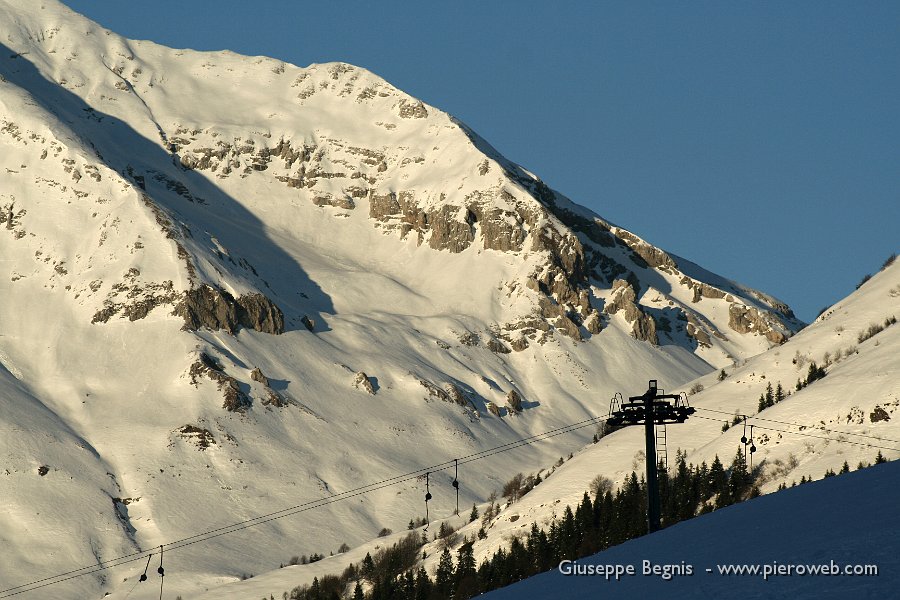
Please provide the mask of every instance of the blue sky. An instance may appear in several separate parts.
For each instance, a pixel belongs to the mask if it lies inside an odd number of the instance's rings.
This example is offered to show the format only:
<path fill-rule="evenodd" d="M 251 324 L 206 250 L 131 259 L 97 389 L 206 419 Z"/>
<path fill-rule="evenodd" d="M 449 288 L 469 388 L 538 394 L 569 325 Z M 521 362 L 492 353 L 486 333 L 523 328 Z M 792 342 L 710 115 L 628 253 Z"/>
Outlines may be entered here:
<path fill-rule="evenodd" d="M 462 119 L 508 157 L 540 176 L 553 188 L 659 246 L 718 273 L 772 294 L 790 304 L 801 319 L 811 321 L 820 309 L 844 297 L 900 245 L 900 2 L 541 2 L 526 0 L 495 2 L 338 2 L 202 0 L 123 2 L 119 0 L 63 0 L 67 5 L 126 37 L 203 50 L 220 49 L 279 58 L 298 65 L 340 60 L 368 68 L 403 90 Z"/>

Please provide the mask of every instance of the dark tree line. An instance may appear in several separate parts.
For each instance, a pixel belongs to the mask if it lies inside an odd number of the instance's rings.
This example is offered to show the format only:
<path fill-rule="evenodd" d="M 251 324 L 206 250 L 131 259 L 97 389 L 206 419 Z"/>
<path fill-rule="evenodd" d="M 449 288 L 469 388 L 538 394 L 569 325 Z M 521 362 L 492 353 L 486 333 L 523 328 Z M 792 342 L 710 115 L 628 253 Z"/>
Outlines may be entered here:
<path fill-rule="evenodd" d="M 633 472 L 618 490 L 602 492 L 592 499 L 587 491 L 574 509 L 570 506 L 544 530 L 533 523 L 529 535 L 522 539 L 514 538 L 508 547 L 497 550 L 492 557 L 476 565 L 472 547 L 475 540 L 466 539 L 456 552 L 456 560 L 445 544 L 433 579 L 423 567 L 414 568 L 427 539 L 413 531 L 394 546 L 380 550 L 375 557 L 369 555 L 358 565 L 350 565 L 342 575 L 314 580 L 312 585 L 297 587 L 284 597 L 289 600 L 340 600 L 346 590 L 353 586 L 353 600 L 460 600 L 502 587 L 556 567 L 561 560 L 582 558 L 646 533 L 646 483 Z M 686 463 L 686 453 L 678 452 L 673 470 L 660 474 L 662 525 L 666 526 L 759 495 L 741 449 L 727 469 L 717 456 L 711 464 L 694 465 Z M 362 581 L 369 582 L 364 594 Z"/>

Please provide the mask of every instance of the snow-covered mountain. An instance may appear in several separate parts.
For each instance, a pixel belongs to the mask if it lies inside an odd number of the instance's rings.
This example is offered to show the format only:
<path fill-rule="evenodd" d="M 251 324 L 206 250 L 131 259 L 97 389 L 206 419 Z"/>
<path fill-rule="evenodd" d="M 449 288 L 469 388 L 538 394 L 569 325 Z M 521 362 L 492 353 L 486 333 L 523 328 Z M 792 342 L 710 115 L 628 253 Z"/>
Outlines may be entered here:
<path fill-rule="evenodd" d="M 564 198 L 531 173 L 503 158 L 467 126 L 360 68 L 338 62 L 301 68 L 268 58 L 172 49 L 122 38 L 51 0 L 32 3 L 0 0 L 0 376 L 0 438 L 3 442 L 0 588 L 10 588 L 51 574 L 147 548 L 559 427 L 603 412 L 614 391 L 641 389 L 652 376 L 672 388 L 782 344 L 802 326 L 783 303 L 677 258 Z M 186 590 L 273 568 L 291 556 L 359 544 L 385 527 L 398 528 L 421 513 L 421 482 L 385 490 L 180 551 Z M 462 492 L 463 502 L 482 501 L 513 472 L 538 469 L 572 446 L 572 435 L 480 462 Z M 112 571 L 59 584 L 77 596 L 120 590 L 121 578 Z"/>
<path fill-rule="evenodd" d="M 853 471 L 860 462 L 871 464 L 879 451 L 888 460 L 900 459 L 900 397 L 895 385 L 900 377 L 900 328 L 892 321 L 900 306 L 900 261 L 888 265 L 848 297 L 833 306 L 791 340 L 726 371 L 725 380 L 714 374 L 697 380 L 705 388 L 689 398 L 697 411 L 685 424 L 667 427 L 668 452 L 671 460 L 677 450 L 685 450 L 689 464 L 711 463 L 717 455 L 727 465 L 742 446 L 743 425 L 721 428 L 735 414 L 747 415 L 757 450 L 752 460 L 758 484 L 764 495 L 804 479 L 821 479 L 829 469 L 838 473 L 845 461 Z M 865 486 L 855 473 L 835 486 L 802 486 L 803 492 L 730 508 L 715 514 L 615 548 L 583 562 L 639 564 L 644 558 L 663 564 L 706 564 L 712 557 L 728 563 L 814 562 L 820 558 L 880 564 L 882 577 L 861 581 L 862 590 L 875 589 L 896 560 L 894 550 L 854 553 L 859 547 L 872 548 L 871 538 L 890 526 L 875 530 L 897 502 L 893 476 L 881 481 L 878 477 L 891 471 L 867 469 Z M 506 505 L 485 525 L 482 518 L 468 524 L 468 511 L 446 522 L 458 530 L 455 551 L 465 538 L 474 541 L 473 550 L 478 565 L 516 537 L 524 540 L 534 522 L 546 530 L 552 521 L 561 517 L 566 506 L 576 507 L 597 474 L 611 479 L 617 487 L 633 471 L 644 472 L 643 428 L 633 427 L 617 431 L 579 449 L 559 466 L 544 465 L 542 483 L 515 502 Z M 398 534 L 311 565 L 293 566 L 215 588 L 199 598 L 249 598 L 280 593 L 328 574 L 339 574 L 350 564 L 403 537 Z M 632 595 L 661 584 L 652 578 L 635 577 L 617 588 L 602 588 L 604 594 Z M 776 389 L 779 380 L 790 393 L 784 400 L 758 413 L 758 399 L 771 381 Z M 553 576 L 545 575 L 508 592 L 542 597 L 547 586 L 561 585 Z M 727 585 L 699 579 L 705 572 L 678 581 L 678 592 L 687 598 L 696 593 L 696 585 Z M 807 377 L 810 361 L 826 366 L 827 375 L 796 392 L 796 381 Z M 430 557 L 423 563 L 433 576 L 442 544 L 437 540 L 424 548 Z M 833 541 L 840 554 L 813 553 L 810 548 L 825 540 Z M 816 594 L 835 582 L 830 577 L 810 583 L 803 593 Z M 785 542 L 767 531 L 782 531 L 787 522 L 797 524 Z M 576 578 L 586 595 L 598 593 L 590 578 Z M 733 539 L 746 540 L 748 528 L 758 533 L 750 544 L 730 544 Z M 791 586 L 769 590 L 781 597 Z M 844 510 L 844 525 L 836 525 L 836 515 Z M 485 540 L 475 536 L 482 525 L 487 530 Z M 756 583 L 748 583 L 739 589 L 756 591 Z M 808 522 L 827 523 L 815 531 Z M 784 515 L 791 511 L 805 514 L 804 518 Z M 712 544 L 717 531 L 721 538 Z"/>
<path fill-rule="evenodd" d="M 900 376 L 900 327 L 895 326 L 895 315 L 900 313 L 900 263 L 895 261 L 842 301 L 838 302 L 788 342 L 725 370 L 724 380 L 719 373 L 709 374 L 686 386 L 704 388 L 689 399 L 696 412 L 685 424 L 667 426 L 665 437 L 670 460 L 678 449 L 686 452 L 686 462 L 711 464 L 717 455 L 727 466 L 742 445 L 740 439 L 751 434 L 757 450 L 753 455 L 753 465 L 758 472 L 757 483 L 764 494 L 803 479 L 821 479 L 828 470 L 839 471 L 845 461 L 854 470 L 860 462 L 872 463 L 879 451 L 889 460 L 900 458 L 900 394 L 895 386 Z M 593 478 L 599 473 L 619 485 L 633 471 L 644 472 L 644 433 L 642 427 L 630 427 L 614 432 L 579 452 L 552 476 L 500 515 L 491 526 L 488 539 L 474 544 L 479 561 L 509 542 L 510 537 L 526 532 L 534 521 L 545 527 L 567 505 L 576 506 Z M 775 390 L 780 382 L 787 398 L 759 412 L 759 396 L 764 395 L 770 383 Z M 807 378 L 811 362 L 825 368 L 827 375 L 796 391 L 796 383 Z M 746 430 L 742 424 L 721 431 L 738 414 L 748 416 Z"/>

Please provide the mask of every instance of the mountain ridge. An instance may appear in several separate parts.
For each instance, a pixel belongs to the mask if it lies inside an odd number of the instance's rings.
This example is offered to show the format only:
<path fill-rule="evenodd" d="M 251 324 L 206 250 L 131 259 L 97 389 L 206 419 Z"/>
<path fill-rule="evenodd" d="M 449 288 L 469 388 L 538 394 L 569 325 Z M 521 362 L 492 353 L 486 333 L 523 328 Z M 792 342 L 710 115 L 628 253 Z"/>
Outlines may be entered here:
<path fill-rule="evenodd" d="M 379 475 L 420 466 L 423 457 L 463 455 L 578 420 L 596 412 L 596 398 L 644 381 L 646 369 L 677 385 L 786 340 L 800 325 L 783 305 L 723 279 L 710 284 L 680 271 L 680 260 L 567 200 L 529 172 L 503 158 L 469 128 L 362 69 L 339 62 L 298 68 L 273 59 L 167 49 L 151 43 L 127 41 L 50 0 L 30 7 L 0 0 L 8 35 L 0 51 L 0 136 L 3 188 L 0 192 L 0 327 L 4 406 L 33 406 L 3 416 L 4 444 L 26 448 L 10 464 L 6 502 L 24 525 L 9 523 L 14 557 L 0 572 L 0 581 L 15 583 L 55 547 L 54 562 L 82 564 L 255 514 L 256 505 L 289 506 Z M 353 507 L 329 507 L 327 516 L 279 526 L 244 541 L 218 541 L 211 555 L 190 555 L 191 568 L 210 581 L 273 564 L 284 539 L 360 542 L 384 526 L 401 526 L 420 509 L 418 485 L 408 485 L 398 498 L 386 491 Z M 462 498 L 484 499 L 510 469 L 543 462 L 563 445 L 499 457 Z M 107 589 L 111 582 L 92 578 L 79 591 Z M 73 517 L 60 508 L 60 497 L 72 498 Z M 33 431 L 42 431 L 54 444 L 36 444 Z M 251 544 L 266 549 L 246 559 Z M 106 524 L 98 533 L 93 513 Z"/>

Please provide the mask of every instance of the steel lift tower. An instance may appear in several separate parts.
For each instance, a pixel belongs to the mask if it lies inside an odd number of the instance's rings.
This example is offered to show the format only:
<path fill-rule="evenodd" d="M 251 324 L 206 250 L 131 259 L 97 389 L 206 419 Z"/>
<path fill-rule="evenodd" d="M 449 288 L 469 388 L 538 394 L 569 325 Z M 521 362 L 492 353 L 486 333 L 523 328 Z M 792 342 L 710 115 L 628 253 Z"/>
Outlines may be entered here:
<path fill-rule="evenodd" d="M 657 380 L 650 380 L 648 389 L 643 395 L 629 397 L 627 402 L 623 402 L 618 394 L 612 399 L 607 424 L 614 427 L 630 426 L 643 424 L 645 428 L 646 446 L 646 480 L 648 499 L 648 532 L 652 533 L 660 529 L 660 508 L 655 425 L 683 423 L 696 410 L 688 405 L 687 394 L 665 394 L 663 390 L 658 389 Z"/>

